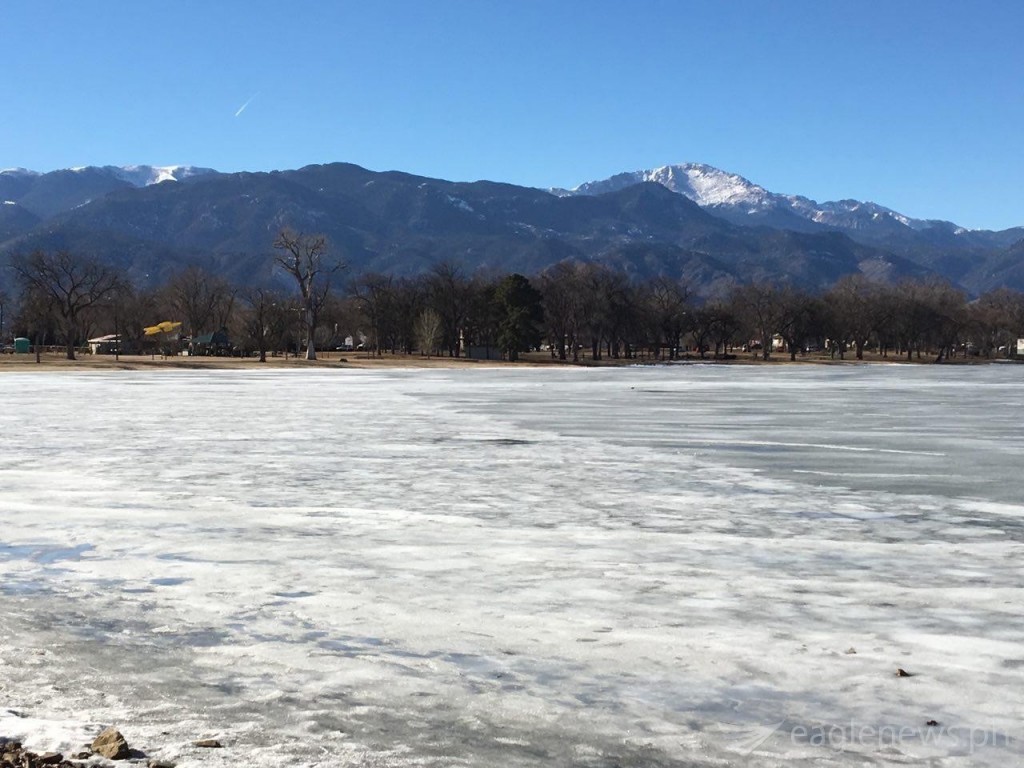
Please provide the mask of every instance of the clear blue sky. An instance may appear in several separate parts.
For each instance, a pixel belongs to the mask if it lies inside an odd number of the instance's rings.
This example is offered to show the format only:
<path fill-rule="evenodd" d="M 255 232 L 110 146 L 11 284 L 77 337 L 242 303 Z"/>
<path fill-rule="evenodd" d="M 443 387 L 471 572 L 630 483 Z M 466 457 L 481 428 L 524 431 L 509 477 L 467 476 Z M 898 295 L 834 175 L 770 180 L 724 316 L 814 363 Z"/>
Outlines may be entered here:
<path fill-rule="evenodd" d="M 0 0 L 0 167 L 22 166 L 42 171 L 81 165 L 193 164 L 226 171 L 283 169 L 336 160 L 457 180 L 490 179 L 535 186 L 571 186 L 618 172 L 688 161 L 704 162 L 742 175 L 774 191 L 803 194 L 819 200 L 853 198 L 874 201 L 916 217 L 947 218 L 969 227 L 1002 228 L 1024 223 L 1024 2 L 919 2 L 611 0 L 461 0 L 379 1 Z"/>

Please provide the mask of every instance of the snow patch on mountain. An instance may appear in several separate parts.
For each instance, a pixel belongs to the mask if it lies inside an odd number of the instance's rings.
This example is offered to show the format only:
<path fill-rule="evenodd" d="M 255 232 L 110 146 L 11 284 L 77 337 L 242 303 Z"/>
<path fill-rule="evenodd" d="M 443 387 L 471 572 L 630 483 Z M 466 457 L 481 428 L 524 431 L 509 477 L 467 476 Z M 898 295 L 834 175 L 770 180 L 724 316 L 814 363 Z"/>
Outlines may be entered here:
<path fill-rule="evenodd" d="M 12 168 L 8 168 L 0 169 L 0 175 L 21 176 L 37 176 L 42 175 L 38 172 L 20 167 L 14 167 Z"/>
<path fill-rule="evenodd" d="M 84 166 L 68 169 L 75 172 L 80 172 L 97 170 L 111 175 L 136 187 L 143 187 L 168 181 L 181 181 L 191 177 L 215 172 L 213 169 L 182 165 L 160 166 L 137 165 L 127 166 Z"/>
<path fill-rule="evenodd" d="M 686 163 L 661 167 L 656 169 L 622 173 L 605 180 L 584 183 L 571 190 L 553 190 L 554 194 L 571 195 L 591 195 L 617 191 L 638 183 L 651 182 L 658 183 L 672 191 L 684 195 L 701 206 L 712 206 L 721 205 L 762 207 L 775 196 L 763 188 L 736 174 L 726 172 L 708 165 L 696 163 Z"/>
<path fill-rule="evenodd" d="M 711 166 L 693 163 L 679 166 L 667 166 L 646 172 L 644 180 L 656 182 L 675 192 L 685 195 L 701 206 L 723 205 L 761 207 L 771 198 L 771 194 L 761 186 L 752 183 L 739 175 L 725 172 Z"/>
<path fill-rule="evenodd" d="M 603 180 L 584 183 L 570 190 L 554 189 L 549 191 L 560 196 L 601 194 L 616 191 L 638 183 L 647 182 L 658 183 L 672 191 L 687 197 L 702 207 L 735 214 L 745 214 L 753 220 L 773 214 L 794 215 L 827 228 L 852 229 L 907 227 L 914 230 L 922 230 L 936 226 L 941 222 L 913 219 L 878 204 L 853 200 L 828 201 L 821 203 L 803 196 L 774 193 L 737 174 L 699 163 L 683 163 L 653 169 L 622 173 Z"/>
<path fill-rule="evenodd" d="M 472 213 L 476 211 L 464 200 L 446 194 L 446 199 L 451 205 L 464 211 Z"/>
<path fill-rule="evenodd" d="M 181 181 L 191 177 L 216 172 L 212 169 L 181 165 L 163 166 L 132 165 L 112 169 L 115 175 L 125 181 L 139 187 L 162 183 L 166 181 Z"/>

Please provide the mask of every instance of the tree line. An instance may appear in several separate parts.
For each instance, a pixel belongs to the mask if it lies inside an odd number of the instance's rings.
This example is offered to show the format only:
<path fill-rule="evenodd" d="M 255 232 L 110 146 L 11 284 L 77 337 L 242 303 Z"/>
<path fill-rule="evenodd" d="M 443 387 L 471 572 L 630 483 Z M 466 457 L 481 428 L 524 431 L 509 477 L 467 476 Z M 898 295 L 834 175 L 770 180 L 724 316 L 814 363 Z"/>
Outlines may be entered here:
<path fill-rule="evenodd" d="M 9 262 L 19 290 L 12 298 L 0 293 L 0 338 L 28 337 L 36 347 L 61 344 L 70 360 L 90 336 L 100 333 L 118 336 L 117 350 L 178 354 L 185 344 L 217 330 L 232 343 L 201 351 L 247 355 L 303 354 L 313 360 L 318 349 L 362 349 L 368 354 L 495 355 L 514 362 L 524 352 L 546 349 L 554 360 L 722 358 L 746 353 L 766 359 L 784 354 L 793 359 L 813 351 L 862 359 L 867 351 L 891 358 L 946 360 L 958 357 L 1016 357 L 1018 339 L 1024 338 L 1024 293 L 1000 288 L 970 301 L 960 289 L 935 278 L 888 284 L 851 274 L 823 292 L 814 293 L 784 282 L 732 283 L 710 296 L 697 296 L 687 281 L 663 276 L 637 281 L 622 271 L 591 262 L 563 261 L 536 275 L 470 273 L 455 262 L 440 262 L 418 277 L 405 277 L 379 273 L 347 274 L 343 262 L 332 257 L 326 239 L 283 230 L 274 241 L 277 267 L 293 290 L 238 286 L 199 266 L 184 267 L 156 287 L 137 288 L 116 269 L 85 256 L 62 251 L 13 257 Z M 182 323 L 173 333 L 145 333 L 167 319 Z"/>

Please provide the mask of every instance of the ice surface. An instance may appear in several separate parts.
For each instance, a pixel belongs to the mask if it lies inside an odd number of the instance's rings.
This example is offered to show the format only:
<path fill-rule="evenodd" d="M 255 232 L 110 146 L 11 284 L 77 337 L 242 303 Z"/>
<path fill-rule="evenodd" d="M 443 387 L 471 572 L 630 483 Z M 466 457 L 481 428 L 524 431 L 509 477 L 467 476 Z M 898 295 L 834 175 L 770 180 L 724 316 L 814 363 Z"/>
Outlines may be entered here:
<path fill-rule="evenodd" d="M 181 766 L 254 765 L 520 766 L 849 765 L 1005 766 L 1022 763 L 1020 712 L 1024 711 L 1024 512 L 1019 486 L 1024 454 L 1022 369 L 1016 366 L 795 368 L 679 366 L 635 369 L 10 374 L 0 379 L 0 734 L 41 750 L 75 748 L 105 725 L 118 725 L 132 744 Z M 190 742 L 207 735 L 228 747 L 201 754 Z"/>

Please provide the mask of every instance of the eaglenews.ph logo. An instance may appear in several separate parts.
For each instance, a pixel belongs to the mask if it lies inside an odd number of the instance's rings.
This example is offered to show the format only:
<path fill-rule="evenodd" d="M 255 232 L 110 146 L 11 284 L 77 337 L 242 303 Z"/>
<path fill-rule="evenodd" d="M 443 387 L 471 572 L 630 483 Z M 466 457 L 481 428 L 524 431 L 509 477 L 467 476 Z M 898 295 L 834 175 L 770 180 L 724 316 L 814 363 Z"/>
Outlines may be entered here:
<path fill-rule="evenodd" d="M 781 721 L 771 725 L 744 728 L 730 729 L 728 736 L 727 748 L 742 755 L 750 755 L 762 747 L 783 727 L 786 721 Z"/>

